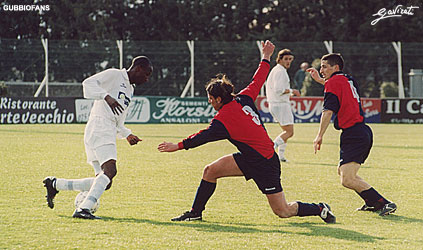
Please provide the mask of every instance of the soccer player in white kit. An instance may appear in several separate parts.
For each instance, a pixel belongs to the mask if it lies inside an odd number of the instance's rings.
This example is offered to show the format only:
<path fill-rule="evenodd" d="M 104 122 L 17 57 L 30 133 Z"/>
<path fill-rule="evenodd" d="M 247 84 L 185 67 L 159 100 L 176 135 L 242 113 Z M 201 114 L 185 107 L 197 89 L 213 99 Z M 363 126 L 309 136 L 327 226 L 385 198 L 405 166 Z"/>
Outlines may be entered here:
<path fill-rule="evenodd" d="M 116 162 L 117 158 L 116 141 L 116 135 L 120 138 L 126 138 L 130 145 L 135 145 L 141 140 L 128 129 L 124 125 L 131 99 L 133 95 L 134 89 L 133 85 L 140 85 L 147 82 L 152 73 L 153 68 L 150 60 L 144 56 L 139 56 L 133 59 L 132 64 L 128 70 L 124 69 L 108 69 L 92 76 L 86 79 L 82 82 L 84 95 L 85 98 L 95 100 L 85 129 L 84 137 L 84 141 L 87 157 L 87 162 L 93 166 L 95 173 L 95 177 L 80 179 L 63 179 L 52 177 L 48 177 L 43 180 L 44 185 L 47 190 L 47 203 L 50 208 L 54 208 L 54 196 L 61 190 L 66 190 L 89 191 L 86 198 L 74 212 L 73 217 L 87 219 L 100 219 L 100 217 L 94 216 L 90 210 L 100 197 L 104 191 L 111 187 L 112 179 L 117 174 Z"/>
<path fill-rule="evenodd" d="M 271 71 L 267 79 L 266 88 L 266 93 L 267 101 L 269 105 L 269 109 L 273 117 L 280 125 L 282 129 L 282 133 L 275 138 L 274 143 L 274 148 L 278 150 L 279 159 L 283 162 L 288 162 L 284 155 L 287 144 L 287 140 L 293 136 L 294 132 L 294 119 L 290 103 L 290 95 L 300 96 L 300 92 L 298 90 L 290 88 L 290 80 L 287 71 L 290 67 L 294 57 L 292 53 L 289 49 L 284 49 L 279 52 L 276 60 L 276 64 Z"/>

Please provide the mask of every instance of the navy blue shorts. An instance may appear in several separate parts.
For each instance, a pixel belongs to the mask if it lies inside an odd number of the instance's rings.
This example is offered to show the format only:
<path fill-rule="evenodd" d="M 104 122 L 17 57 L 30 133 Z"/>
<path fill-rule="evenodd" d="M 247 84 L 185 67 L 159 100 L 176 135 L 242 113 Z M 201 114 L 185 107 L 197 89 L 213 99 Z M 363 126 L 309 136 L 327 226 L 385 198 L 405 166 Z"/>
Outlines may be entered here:
<path fill-rule="evenodd" d="M 280 162 L 277 154 L 275 153 L 272 158 L 268 159 L 264 158 L 261 160 L 252 162 L 247 160 L 241 152 L 232 154 L 238 166 L 243 173 L 247 181 L 252 178 L 256 184 L 263 194 L 271 194 L 280 192 L 284 189 L 282 189 L 280 176 L 281 176 L 281 171 Z"/>
<path fill-rule="evenodd" d="M 350 128 L 344 129 L 341 134 L 340 141 L 340 159 L 339 166 L 343 165 L 350 162 L 356 162 L 360 164 L 364 163 L 368 156 L 372 147 L 373 141 L 373 136 L 372 131 L 370 127 L 363 123 L 359 123 Z"/>

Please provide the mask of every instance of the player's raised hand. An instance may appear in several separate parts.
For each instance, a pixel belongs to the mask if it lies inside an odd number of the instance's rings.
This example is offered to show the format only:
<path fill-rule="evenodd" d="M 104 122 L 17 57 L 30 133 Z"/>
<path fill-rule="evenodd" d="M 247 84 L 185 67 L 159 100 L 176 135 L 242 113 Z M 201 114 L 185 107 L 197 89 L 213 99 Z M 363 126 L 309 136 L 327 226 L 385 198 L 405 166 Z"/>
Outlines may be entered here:
<path fill-rule="evenodd" d="M 113 113 L 113 114 L 118 115 L 123 112 L 124 109 L 123 108 L 116 99 L 115 99 L 109 95 L 108 94 L 105 98 L 105 100 L 110 107 Z"/>
<path fill-rule="evenodd" d="M 270 58 L 274 51 L 275 47 L 275 46 L 271 41 L 267 40 L 265 42 L 261 41 L 262 49 L 263 59 L 270 60 Z"/>
<path fill-rule="evenodd" d="M 135 135 L 131 134 L 126 138 L 129 144 L 131 145 L 135 145 L 139 142 L 143 140 L 141 139 Z"/>
<path fill-rule="evenodd" d="M 317 69 L 311 67 L 306 70 L 309 74 L 310 72 L 311 77 L 317 82 L 324 85 L 325 81 L 321 76 L 320 78 L 319 71 L 318 73 Z"/>
<path fill-rule="evenodd" d="M 161 152 L 173 152 L 179 150 L 178 144 L 176 144 L 168 142 L 163 142 L 158 145 L 158 150 Z"/>

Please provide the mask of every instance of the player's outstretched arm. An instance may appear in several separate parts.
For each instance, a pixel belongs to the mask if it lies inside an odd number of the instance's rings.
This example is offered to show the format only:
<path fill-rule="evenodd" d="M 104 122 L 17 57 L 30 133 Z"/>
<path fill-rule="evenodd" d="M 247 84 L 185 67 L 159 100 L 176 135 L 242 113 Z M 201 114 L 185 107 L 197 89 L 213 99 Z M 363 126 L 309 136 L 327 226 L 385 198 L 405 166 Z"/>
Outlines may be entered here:
<path fill-rule="evenodd" d="M 173 143 L 169 142 L 163 142 L 158 145 L 158 150 L 161 152 L 172 152 L 176 151 L 180 149 L 178 145 L 178 144 Z"/>
<path fill-rule="evenodd" d="M 306 71 L 310 73 L 311 77 L 317 82 L 323 85 L 325 84 L 325 80 L 322 78 L 320 76 L 317 70 L 318 69 L 312 68 L 308 68 Z"/>
<path fill-rule="evenodd" d="M 238 93 L 238 95 L 247 95 L 249 96 L 255 101 L 257 97 L 260 92 L 260 90 L 265 82 L 270 68 L 270 58 L 274 50 L 275 46 L 268 40 L 265 41 L 267 42 L 261 42 L 262 48 L 262 60 L 260 63 L 258 68 L 254 74 L 252 78 L 252 82 L 245 88 Z M 267 61 L 268 62 L 264 62 L 263 60 Z"/>

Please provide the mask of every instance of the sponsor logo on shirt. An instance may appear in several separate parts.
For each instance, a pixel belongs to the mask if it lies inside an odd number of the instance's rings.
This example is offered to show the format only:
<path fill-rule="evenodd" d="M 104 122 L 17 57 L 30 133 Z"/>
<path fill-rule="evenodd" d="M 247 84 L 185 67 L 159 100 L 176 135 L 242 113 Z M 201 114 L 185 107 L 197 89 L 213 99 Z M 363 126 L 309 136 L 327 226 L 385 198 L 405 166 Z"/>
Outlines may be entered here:
<path fill-rule="evenodd" d="M 125 93 L 120 91 L 118 95 L 118 98 L 122 100 L 123 100 L 124 104 L 128 107 L 130 102 L 130 100 L 126 95 Z"/>

